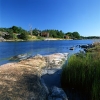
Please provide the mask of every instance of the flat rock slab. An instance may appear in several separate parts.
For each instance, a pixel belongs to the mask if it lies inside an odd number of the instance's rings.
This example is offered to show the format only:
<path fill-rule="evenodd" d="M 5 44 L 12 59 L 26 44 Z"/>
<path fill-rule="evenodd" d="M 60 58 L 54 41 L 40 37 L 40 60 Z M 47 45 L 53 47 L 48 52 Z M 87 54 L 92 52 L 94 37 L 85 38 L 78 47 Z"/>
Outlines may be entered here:
<path fill-rule="evenodd" d="M 51 71 L 50 69 L 51 67 L 57 69 L 61 68 L 61 66 L 67 57 L 68 53 L 55 53 L 57 54 L 48 55 L 44 57 L 45 56 L 38 55 L 32 58 L 26 59 L 27 60 L 22 60 L 19 62 L 15 63 L 11 63 L 5 64 L 0 66 L 0 100 L 47 100 L 46 98 L 48 93 L 45 87 L 40 81 L 40 76 L 41 78 L 43 68 L 47 68 L 49 71 L 49 73 L 56 73 Z"/>
<path fill-rule="evenodd" d="M 0 66 L 0 100 L 46 100 L 47 94 L 47 93 L 44 86 L 40 83 L 40 79 L 39 75 L 41 71 L 41 67 L 45 66 L 45 59 L 42 58 L 42 59 L 38 57 L 39 58 L 33 58 L 21 61 L 17 63 L 10 63 Z"/>

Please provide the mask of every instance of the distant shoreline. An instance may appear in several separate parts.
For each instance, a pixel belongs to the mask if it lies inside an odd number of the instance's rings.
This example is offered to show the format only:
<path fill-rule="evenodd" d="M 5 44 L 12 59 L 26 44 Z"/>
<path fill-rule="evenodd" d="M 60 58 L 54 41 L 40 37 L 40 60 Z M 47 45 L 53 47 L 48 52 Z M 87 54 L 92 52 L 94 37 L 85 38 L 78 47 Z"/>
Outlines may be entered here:
<path fill-rule="evenodd" d="M 74 40 L 72 39 L 61 39 L 51 38 L 47 38 L 43 40 L 39 39 L 29 40 L 4 40 L 0 41 L 1 42 L 14 42 L 17 41 L 15 42 L 27 41 L 42 41 L 55 40 Z"/>

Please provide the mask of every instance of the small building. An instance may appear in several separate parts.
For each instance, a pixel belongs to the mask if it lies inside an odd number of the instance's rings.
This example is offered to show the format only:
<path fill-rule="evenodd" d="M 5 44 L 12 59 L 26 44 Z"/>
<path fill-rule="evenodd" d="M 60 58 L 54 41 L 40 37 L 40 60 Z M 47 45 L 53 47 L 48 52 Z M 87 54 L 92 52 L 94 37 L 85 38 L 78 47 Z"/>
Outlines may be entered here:
<path fill-rule="evenodd" d="M 42 32 L 41 35 L 43 37 L 49 37 L 49 33 L 47 32 Z"/>
<path fill-rule="evenodd" d="M 70 36 L 66 35 L 65 34 L 64 39 L 70 39 Z"/>

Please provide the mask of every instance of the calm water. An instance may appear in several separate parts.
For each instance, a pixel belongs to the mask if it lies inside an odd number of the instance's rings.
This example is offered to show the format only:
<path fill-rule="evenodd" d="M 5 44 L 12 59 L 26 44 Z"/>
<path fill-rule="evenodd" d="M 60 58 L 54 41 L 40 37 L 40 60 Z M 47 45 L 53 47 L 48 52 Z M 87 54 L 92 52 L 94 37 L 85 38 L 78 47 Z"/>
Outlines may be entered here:
<path fill-rule="evenodd" d="M 62 53 L 68 53 L 72 54 L 80 50 L 80 48 L 76 46 L 79 45 L 85 44 L 89 44 L 93 43 L 93 40 L 59 40 L 57 41 L 40 41 L 24 42 L 0 42 L 0 65 L 4 64 L 5 63 L 12 62 L 8 60 L 10 59 L 9 58 L 13 56 L 15 56 L 20 54 L 24 54 L 28 53 L 26 54 L 31 55 L 33 56 L 37 54 L 48 55 L 46 54 L 59 53 L 57 52 Z M 72 51 L 68 49 L 71 47 L 74 46 L 75 48 L 76 49 Z"/>

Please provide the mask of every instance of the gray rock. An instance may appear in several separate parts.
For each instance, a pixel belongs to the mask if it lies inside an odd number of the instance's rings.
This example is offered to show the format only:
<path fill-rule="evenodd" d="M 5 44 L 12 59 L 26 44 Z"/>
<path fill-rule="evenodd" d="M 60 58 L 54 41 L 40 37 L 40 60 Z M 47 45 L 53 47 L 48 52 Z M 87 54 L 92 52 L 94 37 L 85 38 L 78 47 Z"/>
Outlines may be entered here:
<path fill-rule="evenodd" d="M 47 63 L 47 67 L 50 68 L 61 68 L 61 67 L 63 64 L 66 59 L 67 61 L 68 53 L 57 53 L 53 54 L 44 56 L 46 60 Z"/>
<path fill-rule="evenodd" d="M 48 100 L 68 100 L 67 96 L 63 90 L 62 89 L 55 86 L 52 88 L 51 87 L 50 93 L 48 97 Z"/>
<path fill-rule="evenodd" d="M 48 68 L 47 73 L 48 74 L 54 74 L 57 70 L 58 69 L 53 69 L 49 70 Z"/>
<path fill-rule="evenodd" d="M 38 54 L 34 57 L 38 57 L 42 58 L 43 56 L 39 54 Z"/>
<path fill-rule="evenodd" d="M 6 40 L 2 37 L 0 37 L 0 41 L 4 41 Z"/>
<path fill-rule="evenodd" d="M 41 84 L 44 88 L 46 92 L 46 94 L 49 94 L 49 91 L 43 79 L 41 78 L 40 77 L 40 82 Z"/>
<path fill-rule="evenodd" d="M 46 68 L 41 70 L 41 76 L 47 74 L 51 75 L 52 74 L 53 74 L 59 70 L 60 69 L 62 68 L 60 67 L 53 69 L 46 69 Z"/>
<path fill-rule="evenodd" d="M 41 76 L 45 74 L 47 74 L 47 70 L 46 69 L 42 69 L 41 72 Z"/>
<path fill-rule="evenodd" d="M 23 60 L 31 57 L 31 55 L 30 55 L 26 53 L 27 54 L 23 54 L 12 56 L 14 57 L 12 57 L 8 59 L 12 61 L 19 60 Z"/>

